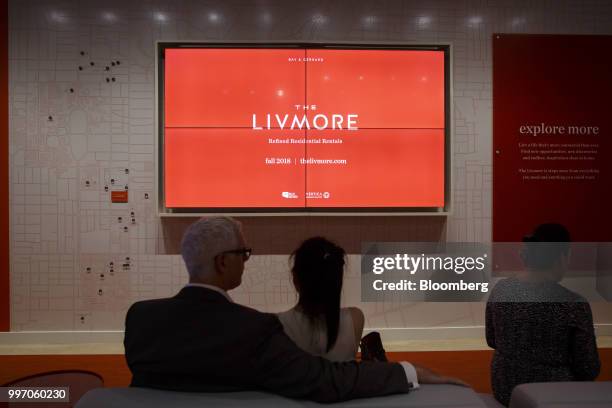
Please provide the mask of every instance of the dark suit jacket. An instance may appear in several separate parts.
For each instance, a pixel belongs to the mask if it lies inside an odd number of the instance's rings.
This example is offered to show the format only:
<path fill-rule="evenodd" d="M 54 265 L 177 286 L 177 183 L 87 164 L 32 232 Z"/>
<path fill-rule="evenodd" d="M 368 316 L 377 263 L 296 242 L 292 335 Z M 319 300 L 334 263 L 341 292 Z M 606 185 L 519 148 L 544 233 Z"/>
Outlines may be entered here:
<path fill-rule="evenodd" d="M 352 362 L 335 363 L 309 354 L 300 349 L 285 334 L 281 324 L 275 315 L 260 312 L 231 302 L 215 291 L 200 287 L 185 287 L 173 298 L 143 301 L 133 304 L 127 313 L 124 343 L 127 363 L 133 375 L 131 385 L 173 390 L 211 392 L 249 390 L 264 390 L 288 397 L 309 399 L 321 402 L 333 402 L 356 398 L 385 395 L 410 391 L 403 368 L 398 363 Z"/>

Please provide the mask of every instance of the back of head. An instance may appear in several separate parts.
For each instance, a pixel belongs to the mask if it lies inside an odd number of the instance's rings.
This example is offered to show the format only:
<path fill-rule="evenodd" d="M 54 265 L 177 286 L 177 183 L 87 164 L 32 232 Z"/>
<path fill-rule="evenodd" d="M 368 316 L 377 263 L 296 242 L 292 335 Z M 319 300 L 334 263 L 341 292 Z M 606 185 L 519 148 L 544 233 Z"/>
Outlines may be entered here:
<path fill-rule="evenodd" d="M 569 252 L 570 241 L 571 241 L 569 232 L 563 225 L 555 223 L 548 223 L 539 225 L 532 234 L 524 237 L 525 247 L 524 261 L 527 266 L 533 269 L 550 269 L 557 263 L 562 256 L 568 256 Z"/>
<path fill-rule="evenodd" d="M 324 319 L 327 326 L 328 352 L 335 343 L 338 334 L 341 292 L 343 279 L 343 271 L 345 263 L 345 252 L 343 248 L 322 237 L 314 237 L 304 241 L 290 256 L 293 262 L 292 269 L 293 280 L 299 295 L 299 306 L 306 315 L 312 320 Z"/>
<path fill-rule="evenodd" d="M 239 222 L 229 217 L 204 217 L 189 226 L 183 236 L 181 243 L 181 253 L 190 277 L 190 281 L 197 281 L 206 276 L 214 272 L 214 262 L 215 256 L 224 251 L 235 249 L 239 244 L 239 237 L 241 233 L 241 226 Z"/>

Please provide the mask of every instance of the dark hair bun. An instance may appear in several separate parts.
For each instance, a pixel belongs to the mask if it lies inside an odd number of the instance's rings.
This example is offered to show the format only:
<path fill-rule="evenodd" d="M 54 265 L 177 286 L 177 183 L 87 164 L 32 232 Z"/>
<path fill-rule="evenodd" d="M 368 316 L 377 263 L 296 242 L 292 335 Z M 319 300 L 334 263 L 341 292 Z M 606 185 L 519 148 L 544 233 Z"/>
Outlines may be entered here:
<path fill-rule="evenodd" d="M 522 241 L 526 243 L 524 261 L 527 266 L 537 269 L 546 269 L 552 267 L 562 254 L 568 256 L 570 237 L 569 231 L 563 225 L 555 223 L 546 223 L 538 226 L 531 235 L 525 236 Z"/>

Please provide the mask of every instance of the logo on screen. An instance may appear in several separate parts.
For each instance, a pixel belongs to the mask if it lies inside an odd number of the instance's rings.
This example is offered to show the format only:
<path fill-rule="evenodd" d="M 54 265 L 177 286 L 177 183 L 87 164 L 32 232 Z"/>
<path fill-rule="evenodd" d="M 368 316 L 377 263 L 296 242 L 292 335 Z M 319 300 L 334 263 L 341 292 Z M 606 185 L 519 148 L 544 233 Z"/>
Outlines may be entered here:
<path fill-rule="evenodd" d="M 306 192 L 306 198 L 309 199 L 329 199 L 331 195 L 330 192 Z"/>
<path fill-rule="evenodd" d="M 297 199 L 298 197 L 298 195 L 296 193 L 292 192 L 282 192 L 281 195 L 283 198 L 290 199 Z"/>

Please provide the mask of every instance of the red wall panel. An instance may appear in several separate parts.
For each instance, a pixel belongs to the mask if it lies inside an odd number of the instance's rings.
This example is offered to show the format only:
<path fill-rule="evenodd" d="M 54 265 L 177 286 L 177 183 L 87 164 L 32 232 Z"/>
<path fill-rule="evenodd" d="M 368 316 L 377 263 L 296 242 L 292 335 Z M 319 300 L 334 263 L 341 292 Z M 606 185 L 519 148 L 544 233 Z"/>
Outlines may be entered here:
<path fill-rule="evenodd" d="M 499 242 L 519 241 L 537 225 L 546 222 L 562 223 L 568 228 L 574 241 L 611 241 L 612 231 L 609 215 L 612 162 L 610 139 L 612 135 L 612 118 L 609 99 L 612 92 L 612 53 L 612 36 L 528 35 L 512 35 L 500 34 L 493 37 L 493 240 Z M 585 129 L 584 133 L 574 130 Z"/>
<path fill-rule="evenodd" d="M 9 221 L 9 173 L 8 146 L 9 142 L 8 133 L 8 19 L 8 0 L 0 0 L 0 113 L 0 157 L 4 158 L 0 163 L 0 196 L 4 197 L 0 202 L 0 258 L 2 263 L 0 267 L 0 331 L 10 331 L 10 287 L 9 280 L 10 270 Z"/>

